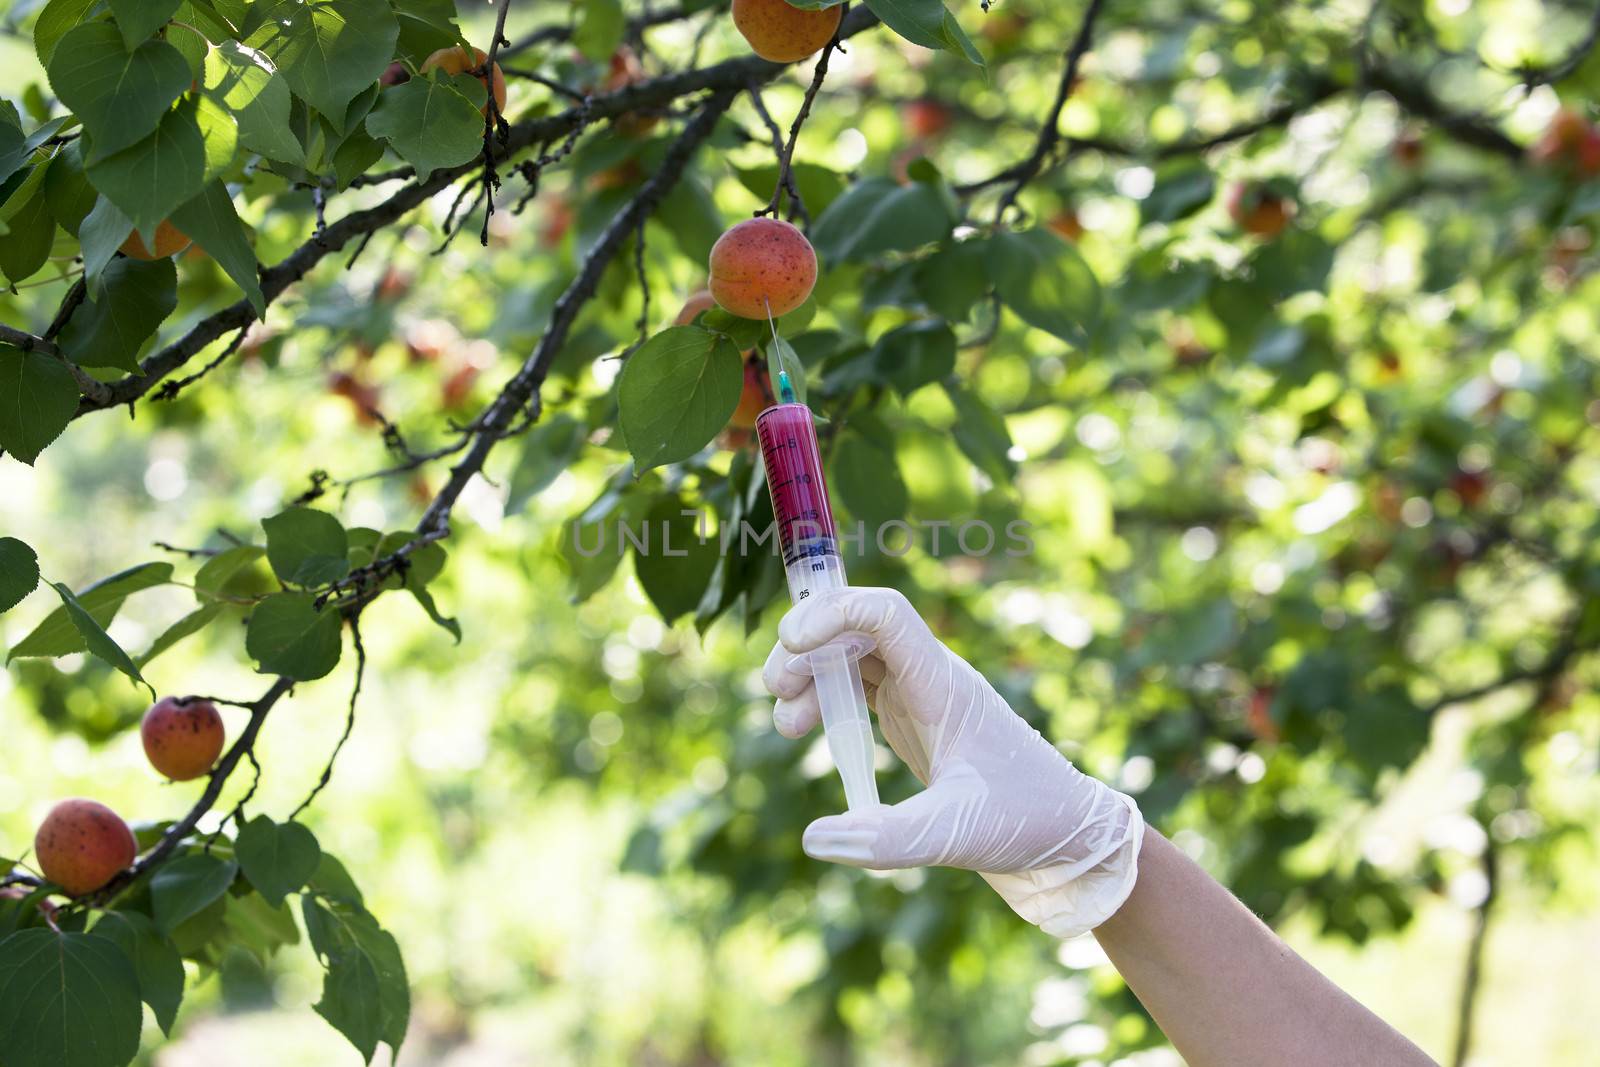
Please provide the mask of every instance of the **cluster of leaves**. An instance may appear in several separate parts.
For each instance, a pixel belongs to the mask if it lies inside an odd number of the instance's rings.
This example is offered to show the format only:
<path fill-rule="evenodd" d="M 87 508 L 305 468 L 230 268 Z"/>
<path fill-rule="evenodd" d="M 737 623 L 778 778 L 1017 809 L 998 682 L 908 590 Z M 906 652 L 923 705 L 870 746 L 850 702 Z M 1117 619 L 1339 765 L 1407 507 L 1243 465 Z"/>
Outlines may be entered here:
<path fill-rule="evenodd" d="M 170 1034 L 185 993 L 185 961 L 196 963 L 201 980 L 217 974 L 226 989 L 247 989 L 279 951 L 302 940 L 285 898 L 297 895 L 309 945 L 326 971 L 317 1010 L 370 1061 L 380 1041 L 398 1051 L 410 1016 L 409 990 L 398 946 L 365 907 L 360 892 L 338 859 L 322 851 L 313 833 L 298 822 L 277 823 L 261 814 L 239 825 L 233 838 L 221 833 L 185 845 L 149 879 L 136 884 L 103 909 L 51 906 L 49 885 L 0 899 L 0 1031 L 6 1035 L 6 1062 L 21 1067 L 87 1067 L 128 1063 L 139 1049 L 143 1004 L 149 1007 L 162 1031 Z M 136 835 L 141 847 L 154 844 L 167 827 L 159 823 L 142 826 Z"/>
<path fill-rule="evenodd" d="M 440 612 L 427 586 L 444 568 L 447 552 L 437 543 L 420 544 L 407 552 L 404 564 L 373 574 L 372 564 L 411 544 L 412 534 L 344 527 L 328 512 L 296 505 L 262 521 L 266 545 L 243 543 L 205 554 L 188 583 L 177 582 L 172 562 L 151 562 L 135 566 L 74 592 L 63 584 L 50 582 L 64 603 L 8 650 L 7 660 L 91 653 L 139 683 L 145 683 L 140 669 L 177 644 L 216 623 L 244 621 L 244 648 L 260 672 L 295 681 L 311 681 L 331 674 L 341 658 L 343 612 L 337 597 L 365 599 L 390 588 L 408 590 L 433 620 L 460 639 L 459 624 Z M 192 587 L 199 606 L 172 622 L 137 656 L 124 651 L 105 631 L 130 595 L 171 583 Z M 13 538 L 0 539 L 0 551 L 19 562 L 6 570 L 4 592 L 11 596 L 7 608 L 32 591 L 39 574 L 34 550 Z"/>

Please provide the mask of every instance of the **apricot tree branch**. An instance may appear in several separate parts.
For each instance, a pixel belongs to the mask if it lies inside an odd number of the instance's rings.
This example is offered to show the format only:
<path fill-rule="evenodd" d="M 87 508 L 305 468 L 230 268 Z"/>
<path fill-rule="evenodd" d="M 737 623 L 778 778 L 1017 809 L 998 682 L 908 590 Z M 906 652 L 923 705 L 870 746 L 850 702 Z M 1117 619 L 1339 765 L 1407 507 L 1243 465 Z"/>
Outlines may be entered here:
<path fill-rule="evenodd" d="M 767 207 L 757 212 L 757 216 L 776 213 L 780 191 L 788 196 L 792 211 L 806 212 L 791 167 L 786 164 L 787 150 L 783 134 L 766 107 L 758 87 L 752 87 L 749 96 L 753 107 L 768 131 L 778 169 L 776 188 Z"/>
<path fill-rule="evenodd" d="M 792 170 L 792 161 L 799 134 L 826 77 L 830 56 L 847 34 L 847 14 L 819 56 L 811 82 L 806 91 L 800 108 L 791 125 L 786 142 L 778 158 L 778 179 L 767 208 L 756 212 L 756 216 L 776 215 L 781 192 L 789 190 L 791 217 L 800 217 L 803 230 L 809 230 L 810 218 L 801 200 Z"/>
<path fill-rule="evenodd" d="M 1102 8 L 1102 0 L 1090 0 L 1082 19 L 1076 36 L 1067 51 L 1062 73 L 1052 107 L 1042 124 L 1032 153 L 1013 168 L 1010 187 L 1001 197 L 994 214 L 995 223 L 1000 222 L 1028 182 L 1038 175 L 1061 139 L 1060 116 L 1077 81 L 1080 63 L 1092 45 L 1094 26 Z"/>
<path fill-rule="evenodd" d="M 590 124 L 703 91 L 735 91 L 756 80 L 767 81 L 786 68 L 755 56 L 744 56 L 699 69 L 668 74 L 587 98 L 584 103 L 553 115 L 534 118 L 512 126 L 504 147 L 508 156 L 534 145 L 551 143 Z M 379 229 L 391 225 L 478 166 L 477 161 L 437 171 L 426 180 L 405 185 L 385 201 L 332 222 L 278 264 L 261 270 L 261 289 L 269 305 L 310 272 L 325 257 Z M 140 372 L 85 392 L 74 417 L 136 401 L 168 375 L 227 333 L 248 325 L 257 317 L 247 301 L 241 300 L 200 320 L 188 332 L 141 361 Z M 862 6 L 852 11 L 839 28 L 842 39 L 876 25 L 879 20 Z M 6 327 L 0 341 L 28 348 L 43 340 Z"/>

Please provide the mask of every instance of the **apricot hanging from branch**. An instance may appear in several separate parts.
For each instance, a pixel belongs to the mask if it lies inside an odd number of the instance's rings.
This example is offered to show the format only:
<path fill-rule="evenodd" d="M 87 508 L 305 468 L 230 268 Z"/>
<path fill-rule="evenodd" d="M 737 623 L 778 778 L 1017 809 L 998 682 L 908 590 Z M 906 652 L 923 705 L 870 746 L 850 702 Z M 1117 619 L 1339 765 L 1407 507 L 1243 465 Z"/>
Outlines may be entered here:
<path fill-rule="evenodd" d="M 833 38 L 842 18 L 842 5 L 820 10 L 800 10 L 781 0 L 732 0 L 733 23 L 757 55 L 772 62 L 787 63 L 803 59 L 819 51 Z"/>
<path fill-rule="evenodd" d="M 781 316 L 801 306 L 812 292 L 817 276 L 817 260 L 812 246 L 800 230 L 788 222 L 771 218 L 752 218 L 727 230 L 715 243 L 709 257 L 709 290 L 716 303 L 733 315 L 754 319 Z"/>

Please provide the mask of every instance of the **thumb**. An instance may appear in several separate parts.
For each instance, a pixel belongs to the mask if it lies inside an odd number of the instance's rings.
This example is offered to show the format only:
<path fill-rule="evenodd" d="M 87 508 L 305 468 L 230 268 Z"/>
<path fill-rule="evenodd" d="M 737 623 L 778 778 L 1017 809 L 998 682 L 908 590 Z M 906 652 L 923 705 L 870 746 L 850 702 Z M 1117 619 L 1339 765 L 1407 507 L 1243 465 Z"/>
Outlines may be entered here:
<path fill-rule="evenodd" d="M 898 804 L 820 818 L 807 826 L 802 843 L 804 851 L 814 859 L 873 869 L 893 869 L 948 864 L 963 851 L 964 827 L 971 828 L 987 794 L 986 786 L 968 766 L 952 766 L 930 787 Z"/>

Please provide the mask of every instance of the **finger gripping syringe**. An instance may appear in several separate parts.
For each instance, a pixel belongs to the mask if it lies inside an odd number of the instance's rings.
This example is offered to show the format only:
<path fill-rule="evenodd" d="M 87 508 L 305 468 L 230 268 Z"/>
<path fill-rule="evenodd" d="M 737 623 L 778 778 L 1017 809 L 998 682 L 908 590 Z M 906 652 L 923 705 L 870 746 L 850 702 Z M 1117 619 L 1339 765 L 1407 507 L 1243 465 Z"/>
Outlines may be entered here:
<path fill-rule="evenodd" d="M 796 605 L 821 593 L 845 588 L 847 584 L 821 464 L 812 411 L 797 401 L 787 373 L 779 371 L 780 404 L 765 409 L 757 418 L 756 428 L 792 601 Z M 848 808 L 855 810 L 879 805 L 873 769 L 875 747 L 857 659 L 873 646 L 863 635 L 845 635 L 797 659 L 790 666 L 813 675 L 828 747 L 843 782 Z"/>

